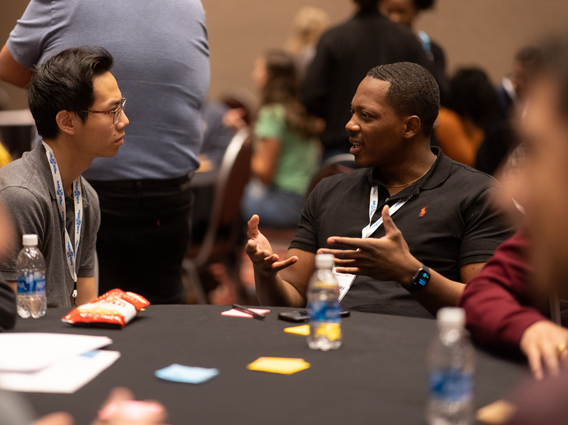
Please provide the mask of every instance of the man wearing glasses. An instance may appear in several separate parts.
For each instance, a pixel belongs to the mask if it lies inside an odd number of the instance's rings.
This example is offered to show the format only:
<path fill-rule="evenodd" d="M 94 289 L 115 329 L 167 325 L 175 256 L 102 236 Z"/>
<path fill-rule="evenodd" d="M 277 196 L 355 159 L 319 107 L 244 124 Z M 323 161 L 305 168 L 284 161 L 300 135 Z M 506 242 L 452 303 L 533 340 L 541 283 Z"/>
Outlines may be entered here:
<path fill-rule="evenodd" d="M 30 67 L 67 48 L 82 46 L 102 46 L 116 58 L 113 72 L 128 103 L 128 115 L 131 120 L 126 141 L 116 156 L 106 160 L 95 160 L 84 176 L 100 196 L 101 224 L 97 237 L 97 252 L 99 263 L 99 294 L 115 288 L 136 292 L 155 304 L 182 303 L 185 298 L 182 280 L 182 260 L 190 242 L 189 222 L 193 199 L 189 180 L 199 166 L 198 155 L 201 147 L 203 126 L 200 111 L 209 87 L 209 51 L 204 9 L 201 0 L 175 0 L 159 3 L 152 0 L 92 1 L 77 0 L 55 1 L 31 0 L 0 52 L 0 79 L 20 87 L 26 87 Z"/>
<path fill-rule="evenodd" d="M 55 55 L 33 70 L 28 89 L 28 100 L 41 140 L 31 152 L 24 153 L 23 157 L 0 169 L 0 196 L 14 222 L 17 238 L 10 252 L 0 260 L 0 270 L 8 282 L 16 289 L 16 262 L 23 234 L 38 234 L 38 246 L 46 260 L 46 290 L 48 307 L 70 307 L 73 301 L 80 305 L 97 297 L 94 274 L 96 237 L 100 222 L 100 212 L 97 194 L 81 174 L 89 168 L 93 160 L 98 157 L 108 158 L 115 155 L 124 141 L 125 127 L 130 123 L 123 111 L 125 101 L 114 77 L 110 72 L 114 58 L 103 48 L 72 48 Z"/>

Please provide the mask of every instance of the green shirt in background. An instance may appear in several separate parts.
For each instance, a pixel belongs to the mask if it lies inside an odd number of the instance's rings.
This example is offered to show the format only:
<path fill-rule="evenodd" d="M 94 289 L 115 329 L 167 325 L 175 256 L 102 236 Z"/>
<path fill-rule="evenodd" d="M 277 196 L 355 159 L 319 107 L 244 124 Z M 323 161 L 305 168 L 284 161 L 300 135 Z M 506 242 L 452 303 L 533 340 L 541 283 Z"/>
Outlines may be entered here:
<path fill-rule="evenodd" d="M 280 153 L 275 174 L 272 185 L 282 190 L 304 195 L 311 179 L 316 170 L 318 157 L 318 147 L 316 142 L 312 140 L 306 140 L 288 130 L 286 123 L 286 115 L 284 106 L 280 104 L 265 105 L 260 109 L 255 128 L 255 135 L 257 139 L 277 139 L 280 143 Z"/>

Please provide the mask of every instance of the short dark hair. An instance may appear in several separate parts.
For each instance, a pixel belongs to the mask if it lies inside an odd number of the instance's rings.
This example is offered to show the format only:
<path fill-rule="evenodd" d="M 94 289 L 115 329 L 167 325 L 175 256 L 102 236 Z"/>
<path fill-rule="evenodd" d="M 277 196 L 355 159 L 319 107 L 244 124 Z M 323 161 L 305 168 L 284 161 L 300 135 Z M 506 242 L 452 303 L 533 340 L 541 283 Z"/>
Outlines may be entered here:
<path fill-rule="evenodd" d="M 518 50 L 515 56 L 515 60 L 524 64 L 528 64 L 539 63 L 542 53 L 540 48 L 535 46 L 525 46 Z"/>
<path fill-rule="evenodd" d="M 56 120 L 57 115 L 61 110 L 74 111 L 85 123 L 88 113 L 80 111 L 88 110 L 93 104 L 95 100 L 95 94 L 93 88 L 93 78 L 110 71 L 113 65 L 113 57 L 108 51 L 100 47 L 81 47 L 67 49 L 49 58 L 42 64 L 32 69 L 32 77 L 28 87 L 28 101 L 30 109 L 35 121 L 38 132 L 43 138 L 50 139 L 56 138 L 60 132 Z"/>
<path fill-rule="evenodd" d="M 413 0 L 413 4 L 416 10 L 427 10 L 433 7 L 435 2 L 435 0 Z"/>
<path fill-rule="evenodd" d="M 355 0 L 355 2 L 359 7 L 362 10 L 372 10 L 377 9 L 378 11 L 378 6 L 379 0 Z"/>
<path fill-rule="evenodd" d="M 309 116 L 300 100 L 299 82 L 293 57 L 281 49 L 270 49 L 264 55 L 266 72 L 268 77 L 266 83 L 261 91 L 261 105 L 280 104 L 284 106 L 286 113 L 286 126 L 292 132 L 307 140 L 309 140 L 317 136 L 317 123 L 314 117 Z"/>
<path fill-rule="evenodd" d="M 489 121 L 497 117 L 499 110 L 498 95 L 487 74 L 480 68 L 472 67 L 459 69 L 450 80 L 450 98 L 448 104 L 449 108 L 462 117 L 471 119 L 477 126 L 482 127 Z"/>
<path fill-rule="evenodd" d="M 430 72 L 423 67 L 417 64 L 409 62 L 400 62 L 396 63 L 378 66 L 370 70 L 366 76 L 384 81 L 389 82 L 390 86 L 386 94 L 386 99 L 388 103 L 394 110 L 397 115 L 402 116 L 417 115 L 420 119 L 423 133 L 426 137 L 430 136 L 433 126 L 438 114 L 440 106 L 440 94 L 438 86 L 434 78 Z"/>
<path fill-rule="evenodd" d="M 537 71 L 540 75 L 545 77 L 553 83 L 557 87 L 558 97 L 557 109 L 560 116 L 568 120 L 568 33 L 566 31 L 555 35 L 546 40 L 542 45 L 542 54 L 540 63 Z"/>

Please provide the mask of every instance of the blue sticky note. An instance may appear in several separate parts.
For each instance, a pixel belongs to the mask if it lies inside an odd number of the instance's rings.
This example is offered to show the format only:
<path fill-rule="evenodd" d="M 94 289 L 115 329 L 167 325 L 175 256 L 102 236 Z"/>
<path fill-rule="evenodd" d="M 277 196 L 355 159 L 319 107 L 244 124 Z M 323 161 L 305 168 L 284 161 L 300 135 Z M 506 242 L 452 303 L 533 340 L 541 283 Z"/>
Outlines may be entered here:
<path fill-rule="evenodd" d="M 198 384 L 206 381 L 218 375 L 219 373 L 218 369 L 210 368 L 191 367 L 177 364 L 173 364 L 165 368 L 156 371 L 155 374 L 158 378 L 171 381 L 177 382 Z"/>

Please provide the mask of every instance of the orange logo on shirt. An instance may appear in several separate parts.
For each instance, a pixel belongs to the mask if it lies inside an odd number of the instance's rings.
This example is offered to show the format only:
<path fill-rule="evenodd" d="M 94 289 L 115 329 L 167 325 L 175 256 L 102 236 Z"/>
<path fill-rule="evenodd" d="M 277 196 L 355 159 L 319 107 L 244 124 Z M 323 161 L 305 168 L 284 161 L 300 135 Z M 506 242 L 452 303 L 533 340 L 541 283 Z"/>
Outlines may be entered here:
<path fill-rule="evenodd" d="M 422 208 L 420 213 L 419 214 L 420 217 L 422 217 L 426 214 L 426 210 L 427 206 L 423 208 Z"/>

